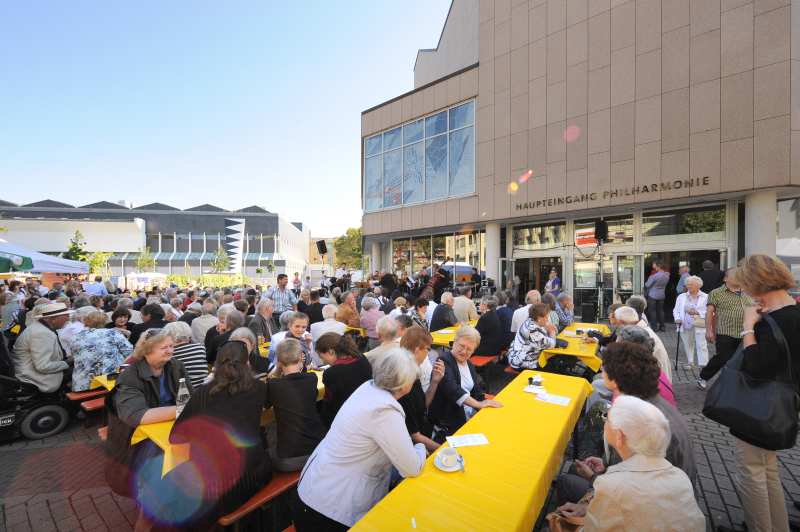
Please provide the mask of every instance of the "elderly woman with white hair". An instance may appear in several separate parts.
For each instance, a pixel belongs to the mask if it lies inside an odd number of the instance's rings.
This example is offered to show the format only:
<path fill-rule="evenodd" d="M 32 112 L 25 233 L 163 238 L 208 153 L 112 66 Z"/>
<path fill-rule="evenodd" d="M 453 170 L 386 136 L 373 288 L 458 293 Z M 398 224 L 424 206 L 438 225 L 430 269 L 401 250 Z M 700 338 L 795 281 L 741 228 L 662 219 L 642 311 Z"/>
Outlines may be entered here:
<path fill-rule="evenodd" d="M 371 360 L 375 357 L 380 355 L 397 346 L 399 339 L 399 324 L 393 317 L 387 316 L 382 316 L 377 322 L 375 327 L 380 344 L 364 354 Z"/>
<path fill-rule="evenodd" d="M 686 291 L 678 296 L 673 311 L 673 318 L 681 333 L 681 337 L 687 358 L 686 370 L 697 366 L 703 368 L 708 362 L 708 349 L 706 339 L 706 325 L 705 320 L 708 301 L 708 295 L 700 290 L 704 282 L 700 277 L 692 275 L 685 280 Z"/>
<path fill-rule="evenodd" d="M 451 351 L 438 358 L 444 363 L 444 376 L 429 407 L 429 416 L 434 425 L 433 439 L 441 444 L 446 437 L 453 434 L 471 417 L 479 410 L 486 407 L 501 407 L 502 404 L 494 400 L 486 399 L 482 382 L 478 377 L 475 367 L 469 360 L 481 342 L 480 332 L 470 326 L 463 326 L 456 331 Z"/>
<path fill-rule="evenodd" d="M 705 518 L 696 502 L 691 481 L 686 474 L 664 458 L 670 441 L 670 428 L 668 420 L 656 406 L 636 397 L 624 395 L 617 398 L 608 413 L 604 428 L 604 438 L 620 455 L 622 462 L 611 466 L 594 480 L 594 495 L 588 506 L 570 503 L 559 508 L 559 513 L 572 523 L 584 525 L 583 532 L 655 530 L 689 532 L 706 530 Z"/>
<path fill-rule="evenodd" d="M 182 321 L 176 321 L 167 324 L 164 330 L 172 337 L 174 344 L 173 358 L 179 360 L 183 363 L 189 378 L 193 386 L 200 386 L 208 375 L 208 366 L 206 355 L 205 347 L 201 344 L 194 342 L 190 325 Z"/>
<path fill-rule="evenodd" d="M 298 532 L 325 530 L 346 530 L 351 527 L 385 496 L 388 490 L 392 465 L 404 477 L 413 477 L 421 474 L 426 456 L 425 446 L 421 443 L 413 444 L 406 427 L 403 409 L 397 400 L 408 394 L 417 378 L 418 366 L 408 351 L 397 346 L 373 362 L 373 378 L 359 386 L 345 402 L 337 414 L 328 433 L 309 457 L 301 474 L 297 490 L 299 501 L 293 512 L 293 521 Z"/>
<path fill-rule="evenodd" d="M 614 311 L 614 315 L 620 326 L 630 325 L 637 326 L 646 331 L 654 343 L 653 354 L 670 383 L 672 382 L 672 368 L 670 362 L 669 356 L 661 339 L 649 326 L 642 324 L 638 312 L 630 306 L 621 306 Z"/>

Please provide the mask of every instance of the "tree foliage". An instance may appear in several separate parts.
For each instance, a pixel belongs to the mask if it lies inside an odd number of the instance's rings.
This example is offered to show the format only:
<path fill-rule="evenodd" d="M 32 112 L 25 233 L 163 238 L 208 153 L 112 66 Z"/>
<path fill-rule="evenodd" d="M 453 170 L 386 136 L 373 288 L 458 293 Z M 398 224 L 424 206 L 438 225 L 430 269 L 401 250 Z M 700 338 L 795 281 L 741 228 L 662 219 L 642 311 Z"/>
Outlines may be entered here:
<path fill-rule="evenodd" d="M 67 251 L 63 254 L 63 258 L 71 260 L 88 262 L 89 254 L 85 249 L 86 242 L 84 241 L 84 237 L 80 231 L 76 230 L 72 238 L 70 239 L 70 243 Z"/>
<path fill-rule="evenodd" d="M 218 248 L 210 262 L 212 269 L 213 273 L 219 273 L 228 271 L 230 266 L 230 259 L 224 249 Z"/>
<path fill-rule="evenodd" d="M 149 245 L 143 249 L 141 249 L 136 261 L 136 265 L 137 271 L 142 272 L 151 272 L 155 270 L 156 264 L 155 258 L 153 256 Z"/>
<path fill-rule="evenodd" d="M 344 234 L 334 240 L 334 247 L 336 254 L 336 260 L 338 264 L 345 264 L 352 268 L 360 268 L 362 264 L 362 259 L 363 255 L 362 248 L 362 228 L 348 228 Z"/>
<path fill-rule="evenodd" d="M 108 261 L 113 254 L 110 252 L 95 252 L 90 254 L 87 261 L 89 265 L 90 273 L 104 276 L 108 276 L 110 272 Z"/>

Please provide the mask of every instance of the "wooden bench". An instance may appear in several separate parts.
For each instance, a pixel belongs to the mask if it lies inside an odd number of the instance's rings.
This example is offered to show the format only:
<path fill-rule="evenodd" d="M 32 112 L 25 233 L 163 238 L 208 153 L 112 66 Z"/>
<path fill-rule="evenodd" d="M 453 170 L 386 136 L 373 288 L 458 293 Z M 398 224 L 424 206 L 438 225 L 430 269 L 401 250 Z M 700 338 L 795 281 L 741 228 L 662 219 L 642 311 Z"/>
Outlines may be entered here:
<path fill-rule="evenodd" d="M 99 427 L 97 430 L 98 435 L 101 441 L 106 441 L 108 436 L 108 426 L 102 426 L 104 427 Z"/>
<path fill-rule="evenodd" d="M 218 524 L 223 527 L 227 527 L 238 523 L 242 519 L 251 513 L 263 507 L 275 499 L 288 490 L 296 486 L 299 480 L 300 472 L 275 472 L 270 482 L 260 490 L 241 506 L 233 512 L 223 516 L 218 519 Z"/>
<path fill-rule="evenodd" d="M 93 390 L 78 392 L 68 392 L 64 395 L 71 401 L 84 401 L 98 397 L 106 395 L 108 392 L 104 389 L 97 389 Z"/>
<path fill-rule="evenodd" d="M 513 375 L 517 375 L 521 372 L 517 370 L 516 370 L 510 366 L 506 366 L 508 367 L 505 367 L 504 372 Z"/>
<path fill-rule="evenodd" d="M 476 368 L 481 368 L 486 366 L 498 360 L 498 356 L 486 355 L 474 355 L 469 359 Z"/>
<path fill-rule="evenodd" d="M 104 409 L 105 403 L 105 397 L 101 396 L 96 398 L 81 402 L 81 409 L 88 413 Z"/>

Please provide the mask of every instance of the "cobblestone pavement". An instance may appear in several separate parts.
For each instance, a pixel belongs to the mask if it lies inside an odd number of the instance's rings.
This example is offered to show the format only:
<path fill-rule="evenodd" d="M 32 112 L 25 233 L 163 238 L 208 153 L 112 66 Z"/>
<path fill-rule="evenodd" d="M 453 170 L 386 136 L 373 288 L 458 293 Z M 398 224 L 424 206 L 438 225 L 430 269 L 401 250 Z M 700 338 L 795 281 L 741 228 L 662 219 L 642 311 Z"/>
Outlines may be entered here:
<path fill-rule="evenodd" d="M 75 420 L 67 431 L 50 439 L 32 442 L 22 440 L 0 446 L 0 532 L 99 531 L 107 530 L 120 531 L 131 530 L 136 518 L 136 510 L 132 500 L 114 495 L 104 482 L 102 452 L 95 428 L 84 428 L 83 422 Z M 681 360 L 673 385 L 681 412 L 686 416 L 693 438 L 699 477 L 699 504 L 708 519 L 710 531 L 720 524 L 743 523 L 741 506 L 734 482 L 733 441 L 726 428 L 705 418 L 701 412 L 705 393 L 695 385 L 697 370 L 683 369 L 685 361 Z M 794 508 L 793 501 L 800 501 L 800 447 L 778 453 L 780 468 L 790 519 L 800 521 L 800 512 Z M 660 334 L 674 361 L 677 338 L 674 331 Z"/>

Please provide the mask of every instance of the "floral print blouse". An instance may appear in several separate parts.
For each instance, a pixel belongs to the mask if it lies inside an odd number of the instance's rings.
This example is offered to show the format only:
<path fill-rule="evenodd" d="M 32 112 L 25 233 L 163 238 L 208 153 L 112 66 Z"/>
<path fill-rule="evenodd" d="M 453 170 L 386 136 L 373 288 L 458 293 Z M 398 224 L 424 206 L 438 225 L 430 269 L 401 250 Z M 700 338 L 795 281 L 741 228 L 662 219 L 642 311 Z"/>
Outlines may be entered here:
<path fill-rule="evenodd" d="M 120 365 L 133 351 L 133 347 L 129 342 L 119 331 L 112 329 L 100 328 L 96 329 L 85 329 L 78 332 L 72 340 L 71 349 L 74 360 L 74 367 L 72 377 L 72 391 L 85 391 L 89 389 L 91 381 L 94 377 L 116 371 Z"/>

